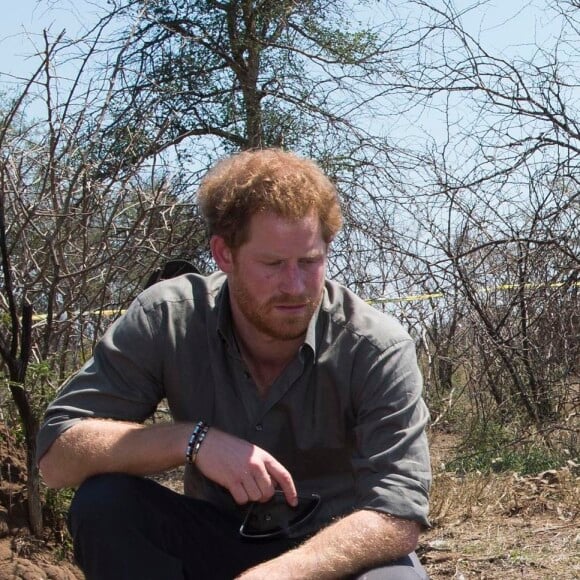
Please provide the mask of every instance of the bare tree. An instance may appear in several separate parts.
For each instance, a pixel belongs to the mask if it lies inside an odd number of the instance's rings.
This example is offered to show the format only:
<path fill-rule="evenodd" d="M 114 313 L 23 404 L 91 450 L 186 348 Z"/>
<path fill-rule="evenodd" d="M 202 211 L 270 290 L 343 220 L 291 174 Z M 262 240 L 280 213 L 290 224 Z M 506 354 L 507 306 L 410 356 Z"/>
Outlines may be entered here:
<path fill-rule="evenodd" d="M 42 63 L 16 99 L 6 104 L 0 127 L 0 236 L 2 299 L 0 303 L 0 354 L 2 369 L 22 423 L 27 446 L 29 519 L 33 533 L 39 534 L 42 528 L 39 478 L 35 455 L 35 441 L 39 418 L 51 393 L 31 379 L 27 371 L 31 365 L 41 362 L 50 366 L 53 388 L 86 359 L 103 330 L 115 318 L 142 287 L 156 265 L 170 257 L 184 257 L 196 262 L 199 269 L 204 269 L 207 258 L 205 231 L 192 200 L 193 189 L 187 175 L 172 171 L 171 165 L 158 156 L 134 165 L 123 164 L 123 171 L 96 178 L 100 173 L 96 152 L 101 146 L 96 119 L 105 119 L 107 107 L 107 82 L 103 88 L 85 80 L 83 65 L 73 83 L 64 87 L 53 74 L 60 38 L 54 45 L 47 40 Z M 32 99 L 44 105 L 44 118 L 35 121 L 27 120 L 22 111 L 24 104 Z"/>
<path fill-rule="evenodd" d="M 573 65 L 579 42 L 574 3 L 556 4 L 567 9 L 557 41 L 550 50 L 545 46 L 510 57 L 492 52 L 464 26 L 464 13 L 456 11 L 452 2 L 418 1 L 412 3 L 419 27 L 423 26 L 425 43 L 397 85 L 416 106 L 432 112 L 441 120 L 440 134 L 433 137 L 431 148 L 416 153 L 423 163 L 414 167 L 407 191 L 401 192 L 398 210 L 407 216 L 402 229 L 393 221 L 397 239 L 405 239 L 410 229 L 417 232 L 418 250 L 414 263 L 419 273 L 407 279 L 417 284 L 426 273 L 442 294 L 459 298 L 445 322 L 441 321 L 427 330 L 431 341 L 441 340 L 441 329 L 446 328 L 454 339 L 455 367 L 476 370 L 471 392 L 476 402 L 486 393 L 490 396 L 479 409 L 495 407 L 506 418 L 520 412 L 538 427 L 567 415 L 561 411 L 570 408 L 578 349 L 577 292 L 580 250 L 578 232 L 580 205 L 577 183 L 579 143 L 576 70 Z M 454 333 L 469 324 L 469 333 Z M 563 308 L 557 312 L 552 308 L 556 303 Z M 484 7 L 485 1 L 469 7 Z M 471 346 L 466 350 L 466 336 Z"/>
<path fill-rule="evenodd" d="M 381 81 L 388 72 L 396 70 L 397 65 L 391 54 L 404 32 L 390 26 L 387 33 L 356 23 L 351 3 L 336 0 L 292 1 L 167 1 L 114 1 L 110 17 L 130 19 L 114 45 L 125 47 L 118 59 L 124 75 L 112 96 L 110 134 L 115 139 L 128 127 L 142 127 L 140 147 L 145 155 L 188 139 L 191 150 L 213 143 L 223 151 L 275 145 L 310 151 L 312 141 L 322 143 L 326 137 L 347 136 L 349 132 L 363 133 L 354 121 L 361 106 L 369 106 L 370 91 L 363 90 Z"/>
<path fill-rule="evenodd" d="M 2 284 L 0 347 L 4 372 L 26 430 L 30 459 L 39 412 L 48 395 L 29 381 L 29 365 L 45 360 L 54 372 L 54 385 L 85 360 L 102 331 L 138 291 L 154 268 L 168 258 L 187 257 L 203 271 L 210 269 L 204 229 L 195 204 L 196 184 L 208 165 L 223 153 L 250 147 L 281 145 L 317 159 L 339 186 L 347 226 L 335 242 L 329 264 L 332 275 L 375 304 L 400 316 L 416 339 L 437 422 L 464 392 L 469 395 L 476 413 L 507 421 L 516 415 L 537 426 L 567 417 L 572 406 L 569 388 L 578 372 L 578 273 L 579 269 L 578 118 L 574 61 L 578 45 L 576 2 L 554 3 L 562 18 L 562 33 L 552 52 L 546 49 L 518 59 L 493 54 L 462 24 L 467 12 L 458 12 L 449 0 L 381 3 L 336 1 L 264 2 L 233 0 L 225 2 L 113 0 L 106 15 L 77 42 L 46 37 L 42 63 L 16 99 L 5 106 L 0 127 L 0 153 Z M 356 24 L 355 7 L 385 10 L 373 24 Z M 42 107 L 37 121 L 26 117 L 23 106 L 33 100 Z M 57 74 L 63 58 L 74 65 L 71 79 Z M 440 119 L 438 133 L 430 137 L 420 123 Z M 467 10 L 478 10 L 486 2 L 474 2 Z"/>

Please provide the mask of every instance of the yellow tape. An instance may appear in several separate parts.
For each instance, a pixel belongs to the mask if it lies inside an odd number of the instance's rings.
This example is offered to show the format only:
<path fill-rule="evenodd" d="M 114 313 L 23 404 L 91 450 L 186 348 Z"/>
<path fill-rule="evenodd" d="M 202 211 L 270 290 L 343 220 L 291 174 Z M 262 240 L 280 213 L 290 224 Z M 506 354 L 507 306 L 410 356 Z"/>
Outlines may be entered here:
<path fill-rule="evenodd" d="M 85 316 L 93 315 L 107 317 L 115 316 L 123 314 L 125 310 L 106 309 L 102 310 L 98 309 L 93 311 L 83 311 L 82 313 L 76 312 L 72 314 L 74 317 L 80 316 L 78 315 Z M 36 321 L 47 320 L 47 314 L 41 313 L 33 315 L 32 320 Z"/>
<path fill-rule="evenodd" d="M 436 292 L 438 293 L 425 294 L 413 295 L 402 297 L 397 297 L 391 298 L 387 297 L 383 297 L 372 299 L 367 300 L 368 303 L 384 303 L 399 302 L 408 301 L 406 302 L 421 301 L 431 299 L 442 298 L 445 294 L 442 292 Z"/>
<path fill-rule="evenodd" d="M 372 304 L 422 301 L 426 300 L 443 298 L 446 294 L 443 292 L 430 293 L 413 295 L 398 297 L 382 297 L 366 300 L 367 303 Z M 106 309 L 104 310 L 85 311 L 81 313 L 82 316 L 97 315 L 97 316 L 110 317 L 123 314 L 125 310 Z M 506 284 L 493 287 L 482 288 L 486 292 L 516 290 L 522 287 L 516 284 Z M 523 285 L 523 289 L 538 289 L 543 287 L 560 288 L 567 284 L 563 282 L 546 284 L 535 284 L 527 283 Z M 31 318 L 35 321 L 39 321 L 46 320 L 47 314 L 36 314 Z M 573 282 L 570 286 L 580 286 L 580 282 Z M 76 312 L 74 316 L 79 315 Z"/>
<path fill-rule="evenodd" d="M 382 297 L 374 299 L 369 299 L 365 301 L 370 304 L 386 303 L 407 302 L 420 301 L 443 298 L 446 294 L 442 292 L 436 292 L 436 293 L 412 295 L 401 297 Z M 517 290 L 522 288 L 522 285 L 517 284 L 505 284 L 492 287 L 483 288 L 482 290 L 486 292 Z M 523 284 L 524 289 L 537 289 L 546 287 L 555 288 L 560 288 L 567 284 L 563 282 L 556 282 L 558 283 L 540 284 L 535 284 L 527 283 Z M 580 282 L 574 282 L 569 285 L 580 287 Z"/>

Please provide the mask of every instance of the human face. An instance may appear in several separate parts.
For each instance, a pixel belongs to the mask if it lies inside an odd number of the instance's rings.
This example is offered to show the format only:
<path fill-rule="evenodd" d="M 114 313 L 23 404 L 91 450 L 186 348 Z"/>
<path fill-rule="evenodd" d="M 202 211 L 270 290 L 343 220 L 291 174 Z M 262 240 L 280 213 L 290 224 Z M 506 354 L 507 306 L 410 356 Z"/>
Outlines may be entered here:
<path fill-rule="evenodd" d="M 231 253 L 231 266 L 228 273 L 228 280 L 235 322 L 251 328 L 270 338 L 281 340 L 294 340 L 303 336 L 321 299 L 325 275 L 327 244 L 323 240 L 319 219 L 314 213 L 297 220 L 289 220 L 272 213 L 260 213 L 253 216 L 250 223 L 248 241 Z"/>

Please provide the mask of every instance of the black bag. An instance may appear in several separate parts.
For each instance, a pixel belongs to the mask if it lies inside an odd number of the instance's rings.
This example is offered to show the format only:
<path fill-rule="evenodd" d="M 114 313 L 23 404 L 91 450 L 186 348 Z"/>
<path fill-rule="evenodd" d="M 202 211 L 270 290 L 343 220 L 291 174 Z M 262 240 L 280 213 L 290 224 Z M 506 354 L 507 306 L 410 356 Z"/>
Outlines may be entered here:
<path fill-rule="evenodd" d="M 190 273 L 200 274 L 199 270 L 192 264 L 188 260 L 177 259 L 175 260 L 170 260 L 161 268 L 156 269 L 149 277 L 145 285 L 145 289 L 160 281 L 172 278 L 183 274 Z"/>

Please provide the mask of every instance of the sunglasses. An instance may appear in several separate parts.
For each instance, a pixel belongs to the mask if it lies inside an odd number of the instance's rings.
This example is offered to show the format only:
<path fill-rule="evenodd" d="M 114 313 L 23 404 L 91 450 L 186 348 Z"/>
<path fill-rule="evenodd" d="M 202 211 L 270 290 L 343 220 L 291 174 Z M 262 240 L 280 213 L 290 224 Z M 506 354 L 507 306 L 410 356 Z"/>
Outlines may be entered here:
<path fill-rule="evenodd" d="M 241 537 L 249 539 L 270 539 L 288 536 L 291 531 L 310 519 L 320 505 L 321 498 L 318 494 L 304 495 L 298 495 L 298 506 L 289 506 L 282 491 L 276 490 L 272 499 L 264 503 L 254 502 L 250 505 L 239 531 Z"/>

